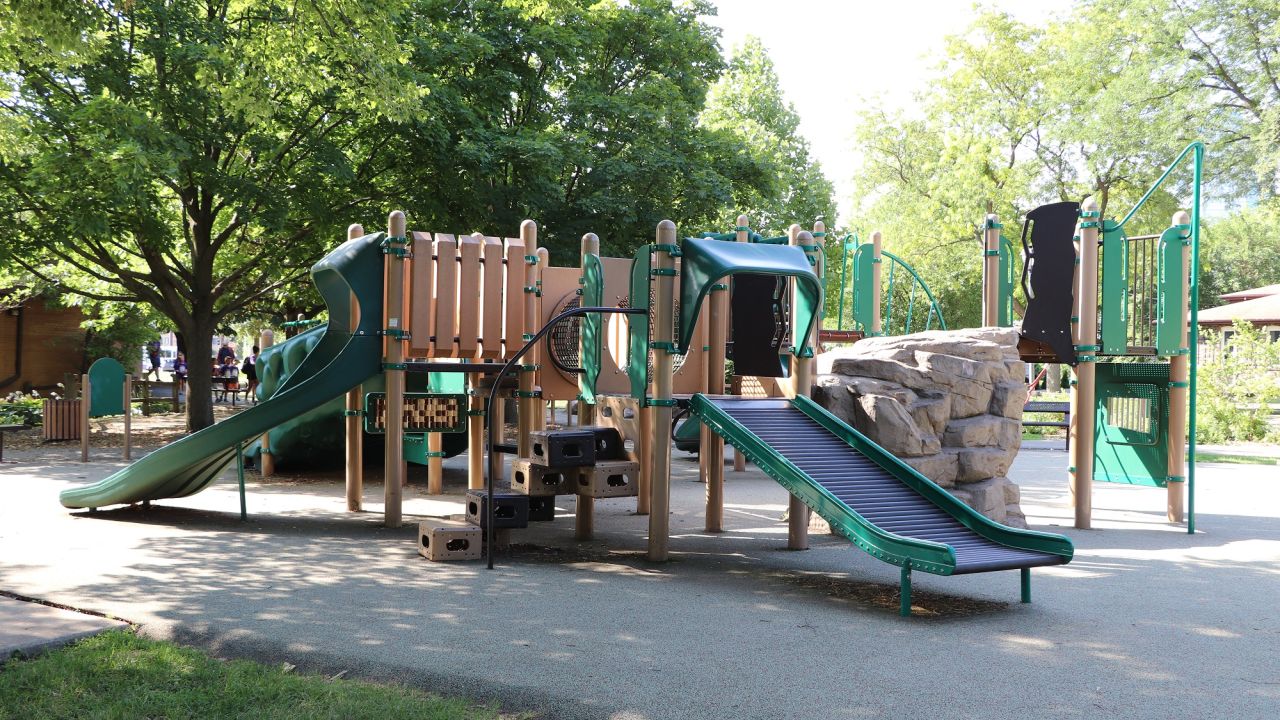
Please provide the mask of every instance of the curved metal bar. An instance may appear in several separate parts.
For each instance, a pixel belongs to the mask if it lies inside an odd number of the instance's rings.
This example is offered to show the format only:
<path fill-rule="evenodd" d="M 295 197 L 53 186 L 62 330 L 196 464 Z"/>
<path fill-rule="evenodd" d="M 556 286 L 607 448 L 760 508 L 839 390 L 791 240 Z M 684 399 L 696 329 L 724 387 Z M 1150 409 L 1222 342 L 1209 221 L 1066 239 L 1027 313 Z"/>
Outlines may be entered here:
<path fill-rule="evenodd" d="M 887 257 L 891 259 L 895 265 L 901 265 L 911 276 L 915 282 L 919 284 L 924 291 L 931 304 L 931 312 L 936 313 L 941 329 L 946 331 L 947 327 L 940 306 L 928 286 L 914 269 L 914 268 L 897 256 L 887 250 L 881 250 L 882 257 Z"/>
<path fill-rule="evenodd" d="M 502 381 L 519 362 L 528 351 L 544 338 L 559 323 L 572 317 L 593 313 L 606 314 L 617 314 L 648 315 L 648 308 L 588 307 L 579 307 L 567 310 L 557 315 L 550 320 L 505 363 L 495 377 L 485 405 L 485 422 L 488 429 L 488 452 L 493 453 L 497 444 L 494 437 L 494 427 L 491 422 L 493 406 Z M 485 552 L 488 569 L 493 569 L 493 552 L 495 524 L 494 479 L 491 472 L 486 471 L 485 479 L 487 500 L 486 516 L 486 543 Z"/>
<path fill-rule="evenodd" d="M 1195 209 L 1198 215 L 1199 205 L 1199 178 L 1205 145 L 1199 141 L 1194 141 L 1187 146 L 1169 166 L 1156 182 L 1152 185 L 1140 199 L 1119 222 L 1116 227 L 1122 229 L 1127 222 L 1131 219 L 1157 189 L 1161 186 L 1176 167 L 1194 150 L 1195 154 L 1194 160 L 1196 176 L 1195 193 Z M 1198 220 L 1198 217 L 1192 219 Z"/>

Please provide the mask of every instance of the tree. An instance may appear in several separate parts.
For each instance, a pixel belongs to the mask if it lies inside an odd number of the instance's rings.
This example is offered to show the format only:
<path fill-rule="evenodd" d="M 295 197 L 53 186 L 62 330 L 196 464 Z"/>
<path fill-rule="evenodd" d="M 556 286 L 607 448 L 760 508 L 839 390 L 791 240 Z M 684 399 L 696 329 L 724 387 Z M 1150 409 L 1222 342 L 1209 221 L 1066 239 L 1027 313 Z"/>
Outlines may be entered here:
<path fill-rule="evenodd" d="M 31 275 L 65 292 L 102 302 L 145 303 L 162 312 L 195 349 L 207 345 L 218 324 L 255 303 L 265 302 L 303 277 L 322 250 L 340 238 L 343 219 L 382 207 L 390 189 L 385 171 L 397 161 L 382 142 L 388 120 L 404 118 L 423 93 L 391 32 L 402 8 L 393 1 L 346 0 L 324 3 L 137 0 L 127 3 L 41 5 L 38 13 L 21 2 L 0 8 L 0 68 L 9 86 L 0 100 L 0 211 L 13 229 L 0 252 Z M 213 422 L 209 373 L 191 372 L 187 422 L 193 431 Z"/>
<path fill-rule="evenodd" d="M 702 126 L 728 133 L 739 142 L 743 162 L 759 179 L 754 183 L 741 183 L 733 187 L 733 202 L 717 220 L 714 229 L 721 230 L 732 227 L 739 213 L 747 214 L 753 225 L 767 234 L 779 234 L 796 221 L 805 225 L 821 219 L 834 228 L 836 215 L 833 186 L 823 173 L 820 163 L 811 156 L 809 144 L 799 132 L 800 117 L 793 104 L 786 100 L 772 61 L 758 37 L 750 36 L 732 54 L 727 70 L 710 90 L 707 106 L 701 117 Z"/>

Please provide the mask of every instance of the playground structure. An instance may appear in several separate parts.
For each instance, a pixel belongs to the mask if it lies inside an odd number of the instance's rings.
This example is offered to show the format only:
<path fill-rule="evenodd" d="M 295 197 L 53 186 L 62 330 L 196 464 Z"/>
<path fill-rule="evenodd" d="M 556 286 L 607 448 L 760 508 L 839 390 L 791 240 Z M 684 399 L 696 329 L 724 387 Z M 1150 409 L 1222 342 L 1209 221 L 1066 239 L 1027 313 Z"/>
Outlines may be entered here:
<path fill-rule="evenodd" d="M 1197 327 L 1198 302 L 1200 193 L 1204 146 L 1197 141 L 1186 148 L 1121 220 L 1102 218 L 1096 199 L 1045 205 L 1029 212 L 1022 231 L 1023 265 L 1020 284 L 1027 300 L 1022 322 L 1020 350 L 1025 361 L 1064 363 L 1072 367 L 1068 468 L 1076 528 L 1091 528 L 1093 481 L 1111 482 L 1167 488 L 1167 520 L 1187 523 L 1188 533 L 1195 533 L 1195 454 L 1196 342 L 1191 342 L 1189 328 Z M 1014 252 L 996 215 L 987 215 L 983 231 L 983 325 L 1011 326 L 1014 318 Z M 1167 228 L 1155 234 L 1128 235 L 1124 228 L 1188 157 L 1192 164 L 1192 212 L 1178 211 Z"/>
<path fill-rule="evenodd" d="M 909 614 L 912 569 L 941 575 L 1019 569 L 1025 601 L 1029 601 L 1029 568 L 1070 561 L 1071 542 L 1057 535 L 1008 528 L 991 522 L 808 399 L 813 380 L 813 357 L 823 312 L 822 225 L 813 233 L 791 226 L 787 244 L 751 243 L 742 217 L 733 243 L 711 238 L 678 239 L 673 222 L 659 223 L 654 243 L 640 246 L 633 258 L 601 258 L 596 235 L 583 236 L 579 267 L 551 268 L 532 221 L 524 221 L 516 238 L 407 231 L 404 213 L 393 212 L 386 233 L 365 234 L 359 225 L 349 228 L 349 240 L 313 267 L 312 277 L 329 309 L 329 320 L 302 360 L 257 406 L 165 447 L 94 485 L 63 492 L 63 505 L 87 508 L 189 495 L 210 484 L 232 460 L 242 463 L 244 445 L 265 435 L 263 466 L 269 472 L 271 430 L 335 397 L 345 398 L 347 508 L 359 511 L 363 494 L 361 434 L 381 431 L 385 440 L 384 524 L 401 526 L 406 457 L 428 465 L 428 492 L 441 492 L 444 434 L 467 433 L 468 518 L 487 532 L 490 564 L 496 533 L 550 518 L 555 495 L 576 495 L 575 538 L 593 537 L 595 498 L 636 496 L 637 513 L 649 515 L 648 560 L 668 559 L 671 440 L 667 432 L 675 407 L 686 408 L 701 420 L 707 530 L 720 531 L 724 504 L 722 442 L 729 442 L 790 491 L 789 548 L 806 548 L 810 509 L 871 555 L 901 568 L 902 614 Z M 745 398 L 723 395 L 728 307 L 744 329 L 734 337 L 733 359 L 752 370 L 772 398 Z M 475 530 L 438 524 L 423 525 L 419 544 L 468 550 Z M 550 400 L 579 400 L 579 428 L 546 430 L 544 405 Z M 501 396 L 517 399 L 517 442 L 505 443 Z M 406 392 L 406 378 L 429 378 L 426 392 Z M 498 487 L 510 454 L 511 489 Z M 563 323 L 580 317 L 576 343 Z M 383 391 L 364 391 L 379 379 Z"/>

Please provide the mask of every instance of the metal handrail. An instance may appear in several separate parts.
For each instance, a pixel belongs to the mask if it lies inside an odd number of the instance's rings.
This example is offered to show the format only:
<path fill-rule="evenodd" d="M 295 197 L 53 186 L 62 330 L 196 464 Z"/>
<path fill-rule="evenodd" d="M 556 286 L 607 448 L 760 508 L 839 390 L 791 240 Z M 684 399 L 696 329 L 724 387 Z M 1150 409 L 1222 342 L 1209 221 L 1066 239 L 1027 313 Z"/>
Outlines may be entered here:
<path fill-rule="evenodd" d="M 506 362 L 494 378 L 485 406 L 485 423 L 487 427 L 487 442 L 489 454 L 496 452 L 499 438 L 494 436 L 502 430 L 491 422 L 493 415 L 493 406 L 502 381 L 519 362 L 527 352 L 546 336 L 559 323 L 570 318 L 594 313 L 603 314 L 617 314 L 648 315 L 648 309 L 641 307 L 634 308 L 604 307 L 577 307 L 562 312 L 551 319 Z M 495 525 L 494 480 L 491 470 L 493 463 L 489 463 L 485 479 L 487 499 L 486 518 L 486 543 L 485 552 L 488 569 L 493 569 L 493 553 Z"/>

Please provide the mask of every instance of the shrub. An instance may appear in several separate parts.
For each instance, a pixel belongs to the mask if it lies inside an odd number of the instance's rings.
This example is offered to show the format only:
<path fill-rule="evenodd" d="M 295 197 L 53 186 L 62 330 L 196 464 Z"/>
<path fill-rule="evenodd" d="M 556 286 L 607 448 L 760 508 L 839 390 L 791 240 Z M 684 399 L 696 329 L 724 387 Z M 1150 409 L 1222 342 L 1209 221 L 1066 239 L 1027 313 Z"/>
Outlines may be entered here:
<path fill-rule="evenodd" d="M 1198 362 L 1197 441 L 1214 442 L 1264 440 L 1274 435 L 1267 422 L 1270 415 L 1270 403 L 1280 402 L 1280 343 L 1271 343 L 1264 334 L 1249 323 L 1237 321 L 1234 326 L 1234 334 L 1224 346 L 1222 333 L 1211 331 L 1203 333 L 1205 351 Z"/>

